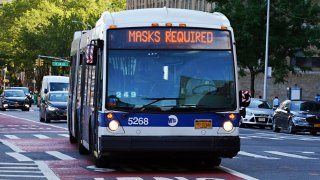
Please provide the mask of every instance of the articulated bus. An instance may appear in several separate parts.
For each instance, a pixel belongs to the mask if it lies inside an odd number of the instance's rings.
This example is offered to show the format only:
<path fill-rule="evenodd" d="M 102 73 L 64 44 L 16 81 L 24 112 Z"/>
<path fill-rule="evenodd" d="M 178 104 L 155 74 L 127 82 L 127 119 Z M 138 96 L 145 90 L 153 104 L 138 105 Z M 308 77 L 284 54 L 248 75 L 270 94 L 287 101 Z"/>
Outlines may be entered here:
<path fill-rule="evenodd" d="M 248 96 L 242 96 L 238 88 L 236 54 L 233 30 L 227 18 L 222 13 L 209 13 L 191 10 L 167 8 L 148 9 L 130 10 L 112 13 L 104 12 L 92 30 L 76 32 L 72 43 L 71 56 L 70 93 L 68 109 L 68 125 L 71 143 L 78 143 L 80 154 L 89 153 L 93 156 L 96 166 L 102 166 L 105 162 L 105 157 L 113 154 L 154 153 L 161 153 L 193 157 L 215 166 L 219 166 L 222 158 L 232 158 L 240 151 L 239 122 L 241 115 L 241 107 L 247 106 Z"/>

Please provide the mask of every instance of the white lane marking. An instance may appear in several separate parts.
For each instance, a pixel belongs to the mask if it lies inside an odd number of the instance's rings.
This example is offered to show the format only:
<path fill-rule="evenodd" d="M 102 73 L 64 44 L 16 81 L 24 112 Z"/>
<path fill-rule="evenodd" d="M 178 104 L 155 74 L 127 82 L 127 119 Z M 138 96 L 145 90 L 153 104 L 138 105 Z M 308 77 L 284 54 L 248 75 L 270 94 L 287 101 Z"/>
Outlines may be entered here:
<path fill-rule="evenodd" d="M 58 158 L 58 159 L 65 160 L 74 160 L 76 159 L 72 157 L 64 154 L 57 151 L 46 151 L 46 153 Z"/>
<path fill-rule="evenodd" d="M 40 139 L 50 139 L 50 137 L 44 135 L 38 134 L 34 134 L 36 135 L 32 135 Z"/>
<path fill-rule="evenodd" d="M 40 169 L 40 170 L 48 180 L 59 180 L 61 179 L 57 177 L 53 171 L 49 168 L 47 164 L 42 161 L 35 161 L 35 164 L 37 164 L 39 169 Z"/>
<path fill-rule="evenodd" d="M 16 177 L 31 178 L 43 178 L 44 176 L 29 175 L 18 175 L 4 174 L 0 174 L 0 177 Z"/>
<path fill-rule="evenodd" d="M 244 179 L 249 180 L 259 180 L 255 178 L 242 173 L 236 171 L 229 168 L 222 166 L 221 166 L 217 167 L 217 168 L 222 170 L 226 172 L 235 176 L 237 176 Z"/>
<path fill-rule="evenodd" d="M 6 173 L 10 172 L 17 173 L 36 173 L 34 174 L 43 173 L 40 171 L 23 171 L 9 170 L 0 170 L 0 172 L 5 172 Z"/>
<path fill-rule="evenodd" d="M 9 116 L 7 117 L 12 117 L 18 119 L 29 121 L 37 124 L 44 125 L 44 124 L 44 123 L 28 119 L 27 118 L 23 118 L 15 116 L 2 113 L 0 113 L 2 115 Z M 50 124 L 45 124 L 47 126 L 49 126 L 61 129 L 68 130 L 68 128 L 64 128 L 59 126 L 57 126 Z M 50 128 L 45 128 L 48 129 L 52 129 Z"/>
<path fill-rule="evenodd" d="M 282 156 L 294 158 L 303 159 L 319 159 L 317 158 L 312 158 L 305 156 L 298 155 L 287 153 L 276 151 L 264 151 L 268 153 L 277 155 Z"/>
<path fill-rule="evenodd" d="M 5 140 L 1 140 L 0 138 L 0 142 L 5 145 L 12 149 L 14 152 L 26 152 L 22 150 L 13 144 Z"/>
<path fill-rule="evenodd" d="M 19 153 L 15 152 L 7 152 L 6 154 L 12 157 L 21 162 L 22 161 L 34 161 L 28 157 L 25 156 Z"/>
<path fill-rule="evenodd" d="M 25 169 L 23 170 L 28 169 L 38 169 L 38 167 L 25 167 L 21 166 L 17 167 L 18 166 L 15 166 L 11 167 L 0 167 L 0 169 Z"/>
<path fill-rule="evenodd" d="M 69 134 L 59 134 L 57 135 L 65 137 L 69 138 Z"/>
<path fill-rule="evenodd" d="M 22 139 L 14 135 L 3 135 L 6 137 L 10 139 Z"/>
<path fill-rule="evenodd" d="M 12 165 L 23 166 L 27 166 L 36 165 L 33 163 L 12 163 L 0 162 L 0 165 Z"/>
<path fill-rule="evenodd" d="M 315 154 L 315 152 L 303 152 L 301 153 L 308 154 Z"/>
<path fill-rule="evenodd" d="M 252 157 L 256 158 L 269 159 L 280 159 L 278 158 L 277 158 L 265 156 L 255 154 L 242 151 L 241 150 L 238 154 L 240 155 Z"/>

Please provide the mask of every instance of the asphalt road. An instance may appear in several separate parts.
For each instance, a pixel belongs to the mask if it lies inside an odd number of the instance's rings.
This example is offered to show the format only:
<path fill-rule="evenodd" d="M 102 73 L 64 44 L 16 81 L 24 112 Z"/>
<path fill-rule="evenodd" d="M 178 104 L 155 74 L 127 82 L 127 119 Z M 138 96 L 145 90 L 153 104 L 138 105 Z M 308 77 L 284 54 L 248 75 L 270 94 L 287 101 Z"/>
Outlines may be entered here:
<path fill-rule="evenodd" d="M 269 129 L 249 128 L 240 128 L 241 146 L 241 150 L 235 158 L 231 159 L 223 159 L 222 163 L 220 168 L 210 168 L 199 165 L 199 166 L 176 163 L 169 160 L 163 163 L 159 163 L 147 159 L 136 162 L 116 162 L 111 167 L 99 169 L 94 167 L 90 156 L 86 155 L 79 155 L 76 145 L 72 145 L 68 142 L 67 121 L 54 121 L 48 124 L 39 122 L 38 108 L 34 105 L 30 112 L 23 112 L 19 110 L 13 110 L 0 112 L 0 179 L 92 179 L 96 178 L 107 179 L 130 179 L 137 180 L 146 179 L 169 180 L 174 179 L 181 180 L 196 179 L 200 180 L 223 179 L 311 179 L 320 179 L 320 132 L 315 137 L 307 133 L 292 135 L 285 132 L 275 133 Z"/>

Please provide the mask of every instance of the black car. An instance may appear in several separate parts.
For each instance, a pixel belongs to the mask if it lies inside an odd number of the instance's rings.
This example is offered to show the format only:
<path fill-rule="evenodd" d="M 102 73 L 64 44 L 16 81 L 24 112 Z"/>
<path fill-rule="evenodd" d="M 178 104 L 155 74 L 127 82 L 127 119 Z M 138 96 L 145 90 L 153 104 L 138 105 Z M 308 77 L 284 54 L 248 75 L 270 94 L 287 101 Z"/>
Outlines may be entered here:
<path fill-rule="evenodd" d="M 287 100 L 282 102 L 279 107 L 275 111 L 273 117 L 273 121 L 272 128 L 274 132 L 278 132 L 282 129 L 286 129 L 289 133 L 294 134 L 300 131 L 305 132 L 309 132 L 313 135 L 316 135 L 320 130 L 320 103 L 314 101 L 296 100 Z"/>
<path fill-rule="evenodd" d="M 25 87 L 9 87 L 6 89 L 18 90 L 22 90 L 28 98 L 30 102 L 29 106 L 30 104 L 30 108 L 33 102 L 32 95 L 32 94 L 29 90 L 29 88 Z"/>
<path fill-rule="evenodd" d="M 50 120 L 67 120 L 67 108 L 68 92 L 66 91 L 51 91 L 46 94 L 45 99 L 41 100 L 39 108 L 39 118 L 40 122 L 43 122 L 44 121 L 48 123 L 52 121 Z"/>
<path fill-rule="evenodd" d="M 21 90 L 5 89 L 7 90 L 4 90 L 0 97 L 0 106 L 1 110 L 5 111 L 7 109 L 20 109 L 23 111 L 29 111 L 30 109 L 30 100 L 26 97 L 24 92 Z"/>

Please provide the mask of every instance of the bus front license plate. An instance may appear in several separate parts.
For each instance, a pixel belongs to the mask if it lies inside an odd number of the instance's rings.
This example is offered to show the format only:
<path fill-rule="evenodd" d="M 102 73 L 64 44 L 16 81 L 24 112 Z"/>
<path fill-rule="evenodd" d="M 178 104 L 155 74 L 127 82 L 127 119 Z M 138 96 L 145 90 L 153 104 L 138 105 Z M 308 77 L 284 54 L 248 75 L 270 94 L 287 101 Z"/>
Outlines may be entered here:
<path fill-rule="evenodd" d="M 195 129 L 211 129 L 212 127 L 212 121 L 210 120 L 196 120 L 195 123 Z"/>

